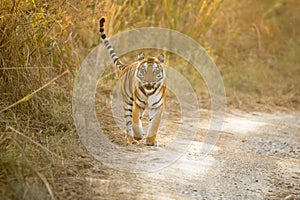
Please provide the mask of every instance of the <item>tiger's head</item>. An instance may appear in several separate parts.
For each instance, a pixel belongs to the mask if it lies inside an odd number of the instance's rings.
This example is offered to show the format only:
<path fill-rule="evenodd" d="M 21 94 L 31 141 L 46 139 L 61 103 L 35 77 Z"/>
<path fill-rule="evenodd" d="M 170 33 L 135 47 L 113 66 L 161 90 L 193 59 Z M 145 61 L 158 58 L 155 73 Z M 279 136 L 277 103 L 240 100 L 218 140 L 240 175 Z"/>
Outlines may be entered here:
<path fill-rule="evenodd" d="M 152 92 L 163 83 L 165 79 L 164 62 L 164 57 L 162 54 L 157 57 L 158 58 L 152 57 L 145 58 L 143 54 L 142 53 L 138 55 L 138 57 L 139 61 L 136 73 L 136 77 L 139 81 L 140 85 L 147 93 L 151 93 Z"/>

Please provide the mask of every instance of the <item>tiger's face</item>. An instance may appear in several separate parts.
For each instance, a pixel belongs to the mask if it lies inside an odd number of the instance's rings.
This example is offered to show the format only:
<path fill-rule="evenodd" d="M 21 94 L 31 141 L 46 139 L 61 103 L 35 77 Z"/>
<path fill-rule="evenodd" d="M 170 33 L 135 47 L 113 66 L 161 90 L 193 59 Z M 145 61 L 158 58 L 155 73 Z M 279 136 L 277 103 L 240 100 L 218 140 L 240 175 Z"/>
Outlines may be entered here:
<path fill-rule="evenodd" d="M 165 73 L 163 65 L 164 61 L 164 57 L 165 56 L 161 55 L 156 58 L 152 57 L 146 58 L 145 59 L 143 54 L 139 54 L 139 64 L 137 69 L 136 76 L 140 82 L 140 86 L 144 88 L 146 92 L 150 92 L 154 90 L 164 81 L 165 77 Z"/>

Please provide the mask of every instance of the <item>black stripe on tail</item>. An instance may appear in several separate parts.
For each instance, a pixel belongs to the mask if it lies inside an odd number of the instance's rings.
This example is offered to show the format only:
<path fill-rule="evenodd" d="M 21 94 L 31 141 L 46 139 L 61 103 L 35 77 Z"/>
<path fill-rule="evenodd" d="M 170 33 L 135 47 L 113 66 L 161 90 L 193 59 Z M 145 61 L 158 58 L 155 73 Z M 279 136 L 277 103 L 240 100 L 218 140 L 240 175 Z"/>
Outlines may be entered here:
<path fill-rule="evenodd" d="M 103 42 L 107 49 L 116 67 L 120 70 L 121 70 L 125 67 L 124 64 L 121 63 L 115 52 L 113 48 L 110 44 L 107 38 L 106 37 L 104 30 L 104 28 L 105 18 L 101 18 L 99 22 L 100 28 L 99 30 L 101 34 L 101 39 L 102 37 Z"/>

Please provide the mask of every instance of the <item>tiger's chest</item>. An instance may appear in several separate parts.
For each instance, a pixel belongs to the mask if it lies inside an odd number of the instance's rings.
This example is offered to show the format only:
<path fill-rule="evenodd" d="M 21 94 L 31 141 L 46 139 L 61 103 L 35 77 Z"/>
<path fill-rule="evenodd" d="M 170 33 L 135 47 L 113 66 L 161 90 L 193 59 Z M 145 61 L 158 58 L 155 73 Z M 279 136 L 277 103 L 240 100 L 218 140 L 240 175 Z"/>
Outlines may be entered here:
<path fill-rule="evenodd" d="M 159 84 L 155 87 L 151 88 L 152 87 L 147 88 L 146 86 L 141 86 L 135 87 L 134 91 L 133 92 L 134 98 L 133 98 L 136 104 L 141 107 L 143 108 L 147 108 L 145 107 L 152 109 L 152 108 L 156 108 L 162 105 L 164 100 L 164 90 L 165 86 L 163 84 Z"/>

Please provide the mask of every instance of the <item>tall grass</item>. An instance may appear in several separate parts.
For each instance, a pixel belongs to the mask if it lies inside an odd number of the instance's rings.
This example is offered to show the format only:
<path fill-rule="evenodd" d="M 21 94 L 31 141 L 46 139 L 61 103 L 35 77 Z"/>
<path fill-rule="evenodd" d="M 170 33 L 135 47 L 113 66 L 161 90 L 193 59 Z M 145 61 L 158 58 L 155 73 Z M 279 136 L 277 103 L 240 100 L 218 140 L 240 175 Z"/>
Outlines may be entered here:
<path fill-rule="evenodd" d="M 219 8 L 223 1 L 224 0 L 206 0 L 194 1 L 192 0 L 188 1 L 182 0 L 174 1 L 176 0 L 153 1 L 140 1 L 129 0 L 125 1 L 118 1 L 115 3 L 108 3 L 105 5 L 107 8 L 107 12 L 102 13 L 108 20 L 109 26 L 108 35 L 111 35 L 116 32 L 133 27 L 155 26 L 160 27 L 168 28 L 180 31 L 196 39 L 198 39 L 210 26 L 213 22 L 213 17 L 215 13 Z"/>
<path fill-rule="evenodd" d="M 57 166 L 61 166 L 59 159 L 48 152 L 54 152 L 61 155 L 62 148 L 55 144 L 63 138 L 63 133 L 70 137 L 70 132 L 74 130 L 72 123 L 70 104 L 72 83 L 72 74 L 78 66 L 79 59 L 75 55 L 72 47 L 73 39 L 69 29 L 72 22 L 68 17 L 66 10 L 66 3 L 57 1 L 17 1 L 3 0 L 0 4 L 1 13 L 0 22 L 0 127 L 0 167 L 1 171 L 0 182 L 0 198 L 21 199 L 37 199 L 54 198 L 51 185 L 47 179 L 55 172 L 48 170 L 46 174 L 42 168 L 48 169 Z M 68 72 L 68 76 L 59 76 Z"/>
<path fill-rule="evenodd" d="M 0 37 L 1 45 L 0 61 L 1 65 L 0 72 L 0 85 L 1 91 L 0 104 L 1 110 L 13 103 L 17 101 L 41 87 L 50 80 L 64 71 L 76 67 L 72 58 L 72 54 L 71 49 L 68 45 L 68 31 L 66 30 L 69 22 L 65 20 L 66 14 L 62 7 L 62 3 L 26 1 L 9 1 L 5 0 L 1 2 L 1 17 L 0 26 L 1 33 Z M 39 119 L 45 120 L 51 111 L 44 104 L 49 102 L 49 91 L 54 98 L 56 93 L 62 97 L 64 92 L 60 86 L 56 85 L 51 85 L 48 92 L 40 92 L 33 95 L 32 98 L 24 99 L 25 104 L 20 104 L 8 111 L 14 113 L 21 113 Z"/>
<path fill-rule="evenodd" d="M 298 14 L 296 10 L 298 2 L 294 0 L 288 2 L 280 0 L 273 0 L 271 1 L 254 1 L 248 2 L 242 1 L 233 3 L 229 1 L 225 1 L 221 12 L 216 15 L 215 25 L 207 32 L 205 36 L 210 46 L 214 50 L 213 54 L 223 76 L 228 96 L 229 104 L 234 107 L 249 110 L 265 110 L 270 111 L 281 108 L 282 110 L 299 109 L 299 98 L 300 92 L 299 81 L 296 77 L 300 75 L 299 67 L 300 63 L 299 57 L 295 57 L 295 52 L 299 52 L 300 28 L 296 24 L 300 23 Z"/>

